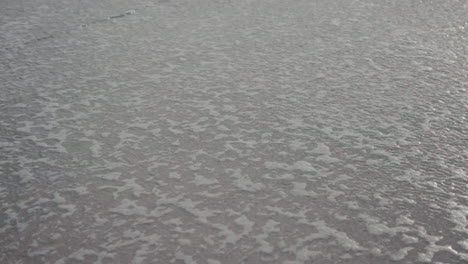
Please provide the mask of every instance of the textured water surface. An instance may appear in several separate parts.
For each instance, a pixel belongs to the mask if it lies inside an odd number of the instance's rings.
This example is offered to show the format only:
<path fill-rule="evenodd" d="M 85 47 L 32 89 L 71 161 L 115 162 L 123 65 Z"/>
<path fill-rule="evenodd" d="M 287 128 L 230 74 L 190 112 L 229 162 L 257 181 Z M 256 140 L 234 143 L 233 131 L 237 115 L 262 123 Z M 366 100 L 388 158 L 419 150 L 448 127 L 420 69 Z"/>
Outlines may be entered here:
<path fill-rule="evenodd" d="M 403 0 L 239 0 L 99 1 L 3 0 L 0 4 L 0 263 L 285 263 L 364 263 L 468 263 L 468 154 L 467 1 Z"/>

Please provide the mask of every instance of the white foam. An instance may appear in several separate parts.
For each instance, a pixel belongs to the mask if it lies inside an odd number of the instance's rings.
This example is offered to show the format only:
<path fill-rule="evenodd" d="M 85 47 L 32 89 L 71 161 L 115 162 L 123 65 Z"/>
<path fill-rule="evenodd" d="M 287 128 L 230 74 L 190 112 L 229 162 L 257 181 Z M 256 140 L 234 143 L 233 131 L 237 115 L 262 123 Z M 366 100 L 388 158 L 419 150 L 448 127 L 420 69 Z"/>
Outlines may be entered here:
<path fill-rule="evenodd" d="M 292 182 L 293 186 L 292 193 L 295 195 L 301 196 L 305 196 L 316 197 L 317 195 L 318 194 L 311 190 L 306 190 L 307 186 L 307 183 L 299 182 Z"/>
<path fill-rule="evenodd" d="M 289 170 L 287 171 L 298 170 L 304 172 L 313 172 L 317 171 L 315 169 L 309 162 L 305 161 L 296 161 L 294 164 L 290 165 L 286 163 L 268 161 L 264 163 L 264 166 L 268 169 L 275 170 L 279 169 L 280 170 Z"/>
<path fill-rule="evenodd" d="M 194 181 L 196 185 L 207 185 L 214 184 L 218 183 L 218 180 L 214 179 L 212 179 L 205 177 L 201 175 L 196 175 Z"/>
<path fill-rule="evenodd" d="M 236 186 L 240 188 L 242 190 L 253 192 L 254 191 L 258 191 L 264 188 L 265 186 L 264 184 L 260 183 L 255 183 L 251 180 L 249 176 L 245 174 L 242 174 L 241 169 L 235 169 L 233 170 L 229 170 L 226 172 L 230 173 L 231 177 L 234 178 L 234 182 Z"/>

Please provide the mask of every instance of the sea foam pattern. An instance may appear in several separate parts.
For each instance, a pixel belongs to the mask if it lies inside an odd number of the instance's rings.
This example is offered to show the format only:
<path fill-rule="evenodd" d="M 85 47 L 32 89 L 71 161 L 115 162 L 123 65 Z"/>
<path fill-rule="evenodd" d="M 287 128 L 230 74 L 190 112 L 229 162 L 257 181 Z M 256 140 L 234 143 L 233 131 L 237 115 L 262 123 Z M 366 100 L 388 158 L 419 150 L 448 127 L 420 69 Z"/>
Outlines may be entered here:
<path fill-rule="evenodd" d="M 468 263 L 468 123 L 466 3 L 462 1 L 279 0 L 111 1 L 58 1 L 41 0 L 28 2 L 7 0 L 0 4 L 0 129 L 0 263 L 287 263 Z"/>

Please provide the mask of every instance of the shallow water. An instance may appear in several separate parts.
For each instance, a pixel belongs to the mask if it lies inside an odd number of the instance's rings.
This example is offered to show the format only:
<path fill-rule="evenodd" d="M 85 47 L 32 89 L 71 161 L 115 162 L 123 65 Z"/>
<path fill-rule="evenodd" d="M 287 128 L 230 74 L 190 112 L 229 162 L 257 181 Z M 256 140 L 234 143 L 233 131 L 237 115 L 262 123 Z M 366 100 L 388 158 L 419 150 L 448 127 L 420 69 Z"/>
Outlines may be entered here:
<path fill-rule="evenodd" d="M 115 1 L 5 1 L 0 2 L 0 263 L 359 263 L 468 263 L 468 102 L 466 1 L 275 0 Z"/>

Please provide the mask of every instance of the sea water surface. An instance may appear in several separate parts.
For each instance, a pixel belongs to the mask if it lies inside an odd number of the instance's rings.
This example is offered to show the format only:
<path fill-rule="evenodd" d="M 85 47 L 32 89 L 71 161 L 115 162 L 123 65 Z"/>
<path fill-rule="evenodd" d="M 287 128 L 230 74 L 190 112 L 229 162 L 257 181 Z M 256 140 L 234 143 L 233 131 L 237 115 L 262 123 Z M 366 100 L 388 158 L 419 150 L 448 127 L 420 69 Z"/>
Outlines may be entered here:
<path fill-rule="evenodd" d="M 100 1 L 4 0 L 0 1 L 0 263 L 182 263 L 191 264 L 270 263 L 371 264 L 378 263 L 468 263 L 468 107 L 467 2 L 454 0 L 234 0 L 104 0 Z"/>

